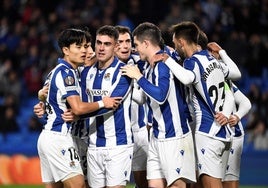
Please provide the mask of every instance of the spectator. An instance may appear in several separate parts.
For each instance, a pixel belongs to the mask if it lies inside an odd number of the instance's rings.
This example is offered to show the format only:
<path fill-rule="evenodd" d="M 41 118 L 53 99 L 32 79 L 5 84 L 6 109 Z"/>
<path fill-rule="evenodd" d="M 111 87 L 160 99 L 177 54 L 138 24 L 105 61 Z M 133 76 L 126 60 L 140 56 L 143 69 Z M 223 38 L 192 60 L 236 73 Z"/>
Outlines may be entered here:
<path fill-rule="evenodd" d="M 43 128 L 42 125 L 42 124 L 39 119 L 35 116 L 31 116 L 29 119 L 28 123 L 29 127 L 28 125 L 28 130 L 32 132 L 41 132 L 42 128 Z"/>
<path fill-rule="evenodd" d="M 16 103 L 15 102 L 14 95 L 8 94 L 10 95 L 5 96 L 4 100 L 3 105 L 0 106 L 0 114 L 1 122 L 0 129 L 0 133 L 2 133 L 5 138 L 6 134 L 13 132 L 17 132 L 19 131 L 19 127 L 16 121 L 17 107 Z"/>

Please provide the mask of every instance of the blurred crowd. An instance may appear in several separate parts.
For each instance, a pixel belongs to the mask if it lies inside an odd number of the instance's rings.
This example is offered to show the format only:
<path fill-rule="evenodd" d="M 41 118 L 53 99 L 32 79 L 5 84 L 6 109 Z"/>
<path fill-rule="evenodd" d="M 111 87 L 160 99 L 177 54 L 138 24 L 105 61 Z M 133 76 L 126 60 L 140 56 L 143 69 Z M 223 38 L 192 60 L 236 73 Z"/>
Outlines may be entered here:
<path fill-rule="evenodd" d="M 56 44 L 57 35 L 65 28 L 73 26 L 87 26 L 94 38 L 95 31 L 102 25 L 126 25 L 132 30 L 140 23 L 146 21 L 152 22 L 158 25 L 163 33 L 163 37 L 167 45 L 172 46 L 172 40 L 168 30 L 170 26 L 184 20 L 190 20 L 195 22 L 205 31 L 210 41 L 214 41 L 221 45 L 238 65 L 242 73 L 242 79 L 235 84 L 249 97 L 253 106 L 249 114 L 245 117 L 246 143 L 251 144 L 258 150 L 268 150 L 268 82 L 268 61 L 266 57 L 268 53 L 268 0 L 167 0 L 91 0 L 48 0 L 44 1 L 36 0 L 2 0 L 0 8 L 0 92 L 1 105 L 0 109 L 1 115 L 0 132 L 5 134 L 9 132 L 20 131 L 16 117 L 23 108 L 22 101 L 32 97 L 36 97 L 38 91 L 41 87 L 47 74 L 56 64 L 59 50 Z M 40 131 L 40 123 L 33 115 L 28 122 L 29 130 Z"/>

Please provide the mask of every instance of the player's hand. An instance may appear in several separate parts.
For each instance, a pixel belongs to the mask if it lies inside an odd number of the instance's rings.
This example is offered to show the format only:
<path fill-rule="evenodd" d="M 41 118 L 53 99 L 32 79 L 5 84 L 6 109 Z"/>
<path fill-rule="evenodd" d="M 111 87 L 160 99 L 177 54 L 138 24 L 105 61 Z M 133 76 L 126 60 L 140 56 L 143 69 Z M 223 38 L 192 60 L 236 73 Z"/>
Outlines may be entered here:
<path fill-rule="evenodd" d="M 219 52 L 219 51 L 223 49 L 215 42 L 211 42 L 207 44 L 207 47 L 208 49 L 211 53 L 216 59 L 220 59 Z"/>
<path fill-rule="evenodd" d="M 103 97 L 102 101 L 103 101 L 105 109 L 106 108 L 112 108 L 114 110 L 118 108 L 118 107 L 121 103 L 122 97 Z"/>
<path fill-rule="evenodd" d="M 45 84 L 47 85 L 43 86 L 43 88 L 38 91 L 38 99 L 41 101 L 46 101 L 46 100 L 48 93 L 49 84 Z"/>
<path fill-rule="evenodd" d="M 33 113 L 34 111 L 34 113 L 38 118 L 42 118 L 45 113 L 45 107 L 44 103 L 40 101 L 38 104 L 34 105 Z"/>
<path fill-rule="evenodd" d="M 139 69 L 138 69 L 137 65 L 125 65 L 124 67 L 123 65 L 120 69 L 120 70 L 123 76 L 124 75 L 125 75 L 131 78 L 133 78 L 137 80 L 138 80 L 143 76 Z"/>
<path fill-rule="evenodd" d="M 79 117 L 74 114 L 71 110 L 72 109 L 68 109 L 62 114 L 61 115 L 62 119 L 66 122 L 71 122 L 75 121 L 79 119 Z"/>
<path fill-rule="evenodd" d="M 215 116 L 214 116 L 217 122 L 222 126 L 227 125 L 228 121 L 228 119 L 225 115 L 220 112 L 216 112 Z"/>
<path fill-rule="evenodd" d="M 170 56 L 166 53 L 162 53 L 160 54 L 156 54 L 152 57 L 152 61 L 155 65 L 155 63 L 161 61 L 165 62 L 169 57 Z"/>
<path fill-rule="evenodd" d="M 240 119 L 237 115 L 233 114 L 231 115 L 230 116 L 228 122 L 230 126 L 234 126 L 238 124 L 237 123 L 241 120 Z"/>

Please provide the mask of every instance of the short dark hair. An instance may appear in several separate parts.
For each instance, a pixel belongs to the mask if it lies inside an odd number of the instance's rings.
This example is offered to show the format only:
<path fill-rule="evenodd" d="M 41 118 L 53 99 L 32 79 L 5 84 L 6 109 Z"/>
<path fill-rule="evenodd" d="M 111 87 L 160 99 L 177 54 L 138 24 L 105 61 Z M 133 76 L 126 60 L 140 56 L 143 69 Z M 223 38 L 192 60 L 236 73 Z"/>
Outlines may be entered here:
<path fill-rule="evenodd" d="M 123 34 L 128 33 L 131 37 L 131 32 L 129 28 L 125 26 L 118 25 L 116 26 L 115 27 L 119 33 L 119 34 Z"/>
<path fill-rule="evenodd" d="M 118 31 L 114 26 L 109 25 L 105 25 L 101 27 L 97 30 L 96 35 L 107 35 L 112 38 L 113 38 L 117 41 L 119 36 L 119 32 Z"/>
<path fill-rule="evenodd" d="M 87 43 L 90 42 L 91 42 L 91 34 L 87 31 L 79 29 L 73 28 L 68 28 L 70 29 L 66 29 L 61 32 L 58 39 L 58 44 L 61 50 L 64 47 L 68 47 L 72 44 L 82 44 L 82 43 L 85 39 Z"/>
<path fill-rule="evenodd" d="M 184 21 L 172 26 L 171 30 L 175 36 L 175 38 L 177 38 L 181 37 L 188 41 L 189 43 L 193 43 L 198 44 L 199 31 L 200 31 L 199 27 L 193 22 L 189 21 Z"/>
<path fill-rule="evenodd" d="M 141 41 L 145 40 L 145 39 L 150 41 L 153 44 L 160 46 L 162 46 L 163 41 L 161 32 L 159 28 L 155 25 L 153 23 L 147 22 L 145 22 L 140 24 L 134 29 L 133 33 L 133 37 L 137 37 L 137 39 Z"/>
<path fill-rule="evenodd" d="M 207 49 L 208 39 L 206 34 L 201 30 L 199 32 L 198 39 L 198 43 L 201 47 L 203 51 L 204 50 Z"/>

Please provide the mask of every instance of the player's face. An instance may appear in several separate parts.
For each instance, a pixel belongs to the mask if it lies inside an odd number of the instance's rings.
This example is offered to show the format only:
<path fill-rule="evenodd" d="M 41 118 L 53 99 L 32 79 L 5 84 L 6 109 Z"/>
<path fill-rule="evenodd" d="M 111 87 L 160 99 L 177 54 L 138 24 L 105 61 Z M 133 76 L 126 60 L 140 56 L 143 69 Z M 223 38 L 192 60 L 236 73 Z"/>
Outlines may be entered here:
<path fill-rule="evenodd" d="M 182 40 L 180 38 L 176 38 L 174 33 L 173 36 L 173 41 L 175 48 L 175 49 L 179 54 L 182 58 L 185 58 L 185 54 L 186 55 L 184 51 L 183 45 L 182 44 Z"/>
<path fill-rule="evenodd" d="M 64 47 L 63 52 L 64 50 L 64 57 L 67 61 L 67 62 L 71 63 L 74 68 L 75 68 L 80 65 L 83 65 L 85 61 L 86 57 L 87 50 L 88 46 L 88 44 L 85 40 L 80 44 L 78 44 L 74 43 L 69 46 L 69 49 L 68 47 Z"/>
<path fill-rule="evenodd" d="M 92 43 L 88 43 L 87 53 L 86 56 L 85 65 L 88 66 L 92 65 L 95 61 L 95 52 L 94 52 L 92 47 L 91 44 Z"/>
<path fill-rule="evenodd" d="M 115 49 L 115 53 L 116 55 L 121 61 L 126 62 L 128 60 L 131 53 L 132 46 L 131 43 L 131 37 L 129 33 L 123 33 L 125 34 L 120 33 L 119 36 L 118 41 L 118 45 Z"/>
<path fill-rule="evenodd" d="M 134 36 L 134 40 L 135 50 L 139 53 L 140 57 L 140 58 L 142 61 L 146 61 L 147 60 L 146 51 L 146 45 L 145 41 L 139 41 L 136 36 Z"/>
<path fill-rule="evenodd" d="M 112 38 L 107 35 L 98 35 L 96 36 L 95 49 L 96 57 L 99 62 L 104 63 L 105 63 L 112 59 L 114 55 L 114 51 L 116 46 L 116 42 L 114 38 Z"/>

